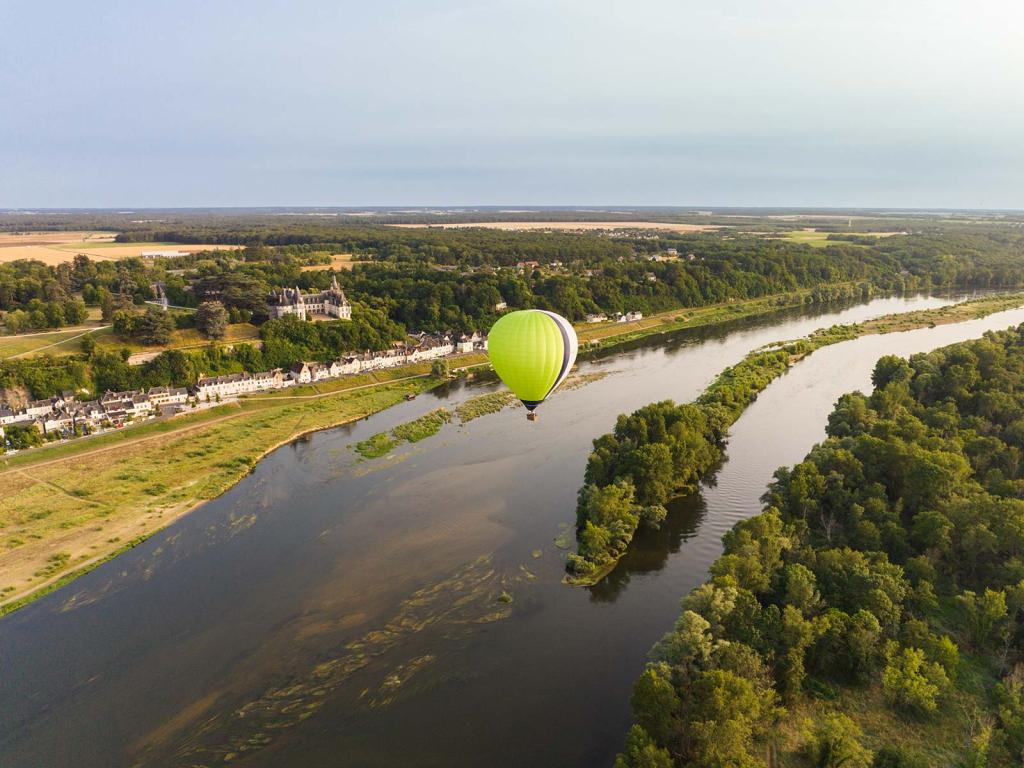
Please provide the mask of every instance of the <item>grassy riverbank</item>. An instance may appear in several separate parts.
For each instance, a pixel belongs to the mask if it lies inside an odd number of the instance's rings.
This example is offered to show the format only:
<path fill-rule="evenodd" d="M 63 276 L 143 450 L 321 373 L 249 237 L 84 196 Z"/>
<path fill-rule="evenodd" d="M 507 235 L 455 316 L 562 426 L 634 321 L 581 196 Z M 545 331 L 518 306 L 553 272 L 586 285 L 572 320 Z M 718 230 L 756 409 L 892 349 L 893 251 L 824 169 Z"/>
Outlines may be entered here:
<path fill-rule="evenodd" d="M 411 377 L 323 395 L 310 388 L 289 389 L 287 397 L 253 397 L 199 413 L 121 431 L 9 457 L 0 465 L 0 483 L 4 490 L 0 529 L 0 613 L 6 613 L 40 595 L 43 590 L 98 565 L 127 546 L 137 544 L 204 501 L 218 496 L 247 474 L 263 455 L 302 434 L 362 418 L 435 386 L 439 380 L 414 372 Z"/>
<path fill-rule="evenodd" d="M 757 395 L 794 363 L 822 347 L 863 336 L 904 331 L 965 321 L 1024 305 L 1024 293 L 989 297 L 940 308 L 890 315 L 850 325 L 839 325 L 818 331 L 806 338 L 774 345 L 770 349 L 754 350 L 742 362 L 722 372 L 694 404 L 676 405 L 670 401 L 645 406 L 618 423 L 614 432 L 595 440 L 577 510 L 577 553 L 568 555 L 566 583 L 591 586 L 611 571 L 627 550 L 637 529 L 644 524 L 657 525 L 664 517 L 664 503 L 692 487 L 719 458 L 727 430 Z"/>

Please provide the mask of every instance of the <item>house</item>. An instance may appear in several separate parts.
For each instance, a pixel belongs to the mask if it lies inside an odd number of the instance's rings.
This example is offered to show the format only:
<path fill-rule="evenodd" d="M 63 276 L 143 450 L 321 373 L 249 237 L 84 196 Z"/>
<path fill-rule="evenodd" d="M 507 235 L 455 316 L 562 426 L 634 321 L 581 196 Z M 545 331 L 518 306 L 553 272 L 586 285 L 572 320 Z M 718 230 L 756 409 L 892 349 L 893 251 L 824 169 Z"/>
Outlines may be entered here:
<path fill-rule="evenodd" d="M 75 424 L 75 417 L 70 413 L 66 411 L 55 411 L 55 412 L 40 419 L 42 431 L 45 433 L 57 432 L 62 434 L 73 431 Z"/>
<path fill-rule="evenodd" d="M 450 337 L 441 335 L 437 336 L 429 336 L 425 334 L 421 334 L 417 345 L 406 355 L 410 363 L 425 360 L 431 360 L 451 354 L 455 351 L 455 345 Z"/>
<path fill-rule="evenodd" d="M 298 383 L 303 384 L 310 383 L 312 380 L 312 374 L 309 364 L 304 362 L 294 363 L 289 372 L 289 376 Z"/>
<path fill-rule="evenodd" d="M 507 310 L 507 303 L 504 301 L 499 301 L 494 306 L 494 310 L 499 312 Z"/>
<path fill-rule="evenodd" d="M 624 314 L 624 322 L 632 322 L 641 320 L 643 317 L 643 313 L 638 311 L 632 311 Z"/>
<path fill-rule="evenodd" d="M 486 342 L 484 337 L 478 332 L 474 332 L 473 334 L 469 335 L 464 334 L 460 336 L 458 343 L 456 345 L 456 351 L 460 353 L 472 352 L 475 349 L 481 349 Z"/>
<path fill-rule="evenodd" d="M 310 315 L 324 315 L 344 320 L 351 320 L 351 306 L 337 282 L 336 276 L 332 276 L 331 287 L 317 293 L 303 294 L 299 288 L 286 288 L 279 292 L 272 294 L 268 303 L 269 313 L 272 318 L 279 318 L 289 315 L 293 315 L 303 320 L 311 319 Z"/>
<path fill-rule="evenodd" d="M 133 394 L 131 398 L 131 409 L 134 415 L 143 415 L 151 413 L 153 410 L 153 406 L 147 394 L 143 393 Z"/>
<path fill-rule="evenodd" d="M 89 401 L 78 404 L 76 414 L 76 418 L 91 424 L 97 424 L 101 422 L 105 415 L 104 409 L 100 405 L 99 401 Z"/>
<path fill-rule="evenodd" d="M 187 388 L 180 388 L 162 387 L 152 387 L 148 392 L 148 397 L 154 408 L 158 408 L 165 405 L 172 405 L 183 404 L 188 401 L 189 395 Z"/>
<path fill-rule="evenodd" d="M 63 402 L 55 398 L 53 399 L 45 399 L 30 401 L 22 413 L 31 417 L 43 416 L 52 413 L 56 405 Z"/>
<path fill-rule="evenodd" d="M 516 267 L 521 271 L 528 269 L 533 270 L 538 269 L 540 265 L 538 261 L 530 260 L 532 261 L 521 261 L 517 263 Z"/>
<path fill-rule="evenodd" d="M 253 373 L 240 373 L 214 377 L 201 377 L 196 386 L 196 395 L 202 399 L 214 399 L 218 396 L 223 397 L 281 388 L 284 384 L 285 378 L 279 368 L 272 371 Z"/>
<path fill-rule="evenodd" d="M 16 413 L 11 408 L 4 406 L 0 406 L 0 425 L 13 423 L 18 418 Z"/>
<path fill-rule="evenodd" d="M 606 315 L 598 313 L 599 314 L 587 314 L 585 317 L 585 322 L 590 323 L 599 323 L 604 322 L 608 319 Z"/>

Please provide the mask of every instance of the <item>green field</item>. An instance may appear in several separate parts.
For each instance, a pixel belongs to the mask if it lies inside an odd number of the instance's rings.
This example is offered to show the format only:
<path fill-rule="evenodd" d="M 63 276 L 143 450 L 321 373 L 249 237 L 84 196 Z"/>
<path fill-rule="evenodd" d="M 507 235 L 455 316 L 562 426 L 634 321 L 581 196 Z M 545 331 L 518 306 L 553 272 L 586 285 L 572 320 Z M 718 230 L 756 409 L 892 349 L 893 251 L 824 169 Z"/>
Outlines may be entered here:
<path fill-rule="evenodd" d="M 12 337 L 0 336 L 0 359 L 29 354 L 36 351 L 56 355 L 80 352 L 80 339 L 76 338 L 82 335 L 84 331 L 80 330 L 59 330 L 50 332 Z M 99 339 L 102 335 L 111 333 L 108 328 L 91 332 Z"/>

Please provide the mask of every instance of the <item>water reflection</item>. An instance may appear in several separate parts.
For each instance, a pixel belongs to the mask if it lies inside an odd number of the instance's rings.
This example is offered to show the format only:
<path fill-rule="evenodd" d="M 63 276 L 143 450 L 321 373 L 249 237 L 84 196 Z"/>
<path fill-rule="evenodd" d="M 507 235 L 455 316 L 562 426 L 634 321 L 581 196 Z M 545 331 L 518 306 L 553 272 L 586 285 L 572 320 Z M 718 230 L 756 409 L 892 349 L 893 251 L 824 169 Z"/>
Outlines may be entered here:
<path fill-rule="evenodd" d="M 668 563 L 670 556 L 679 552 L 683 543 L 696 536 L 709 510 L 702 492 L 696 491 L 671 500 L 666 506 L 668 514 L 663 524 L 657 529 L 644 528 L 639 531 L 626 554 L 619 562 L 615 569 L 596 584 L 587 588 L 594 602 L 612 603 L 623 593 L 634 575 L 645 575 L 662 571 Z"/>

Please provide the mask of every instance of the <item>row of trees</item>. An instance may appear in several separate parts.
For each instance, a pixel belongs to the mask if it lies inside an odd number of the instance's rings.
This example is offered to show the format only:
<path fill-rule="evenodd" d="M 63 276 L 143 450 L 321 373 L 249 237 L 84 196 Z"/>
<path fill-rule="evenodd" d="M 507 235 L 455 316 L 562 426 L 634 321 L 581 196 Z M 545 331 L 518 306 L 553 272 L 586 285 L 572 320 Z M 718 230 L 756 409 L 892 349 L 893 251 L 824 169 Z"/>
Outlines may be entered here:
<path fill-rule="evenodd" d="M 873 395 L 844 395 L 829 418 L 828 438 L 795 467 L 780 469 L 765 498 L 765 512 L 736 526 L 724 539 L 724 552 L 711 568 L 711 580 L 688 594 L 675 627 L 660 641 L 631 698 L 636 722 L 615 765 L 619 768 L 686 766 L 766 766 L 765 754 L 827 768 L 946 765 L 1009 766 L 1024 763 L 1024 468 L 1024 327 L 904 360 L 884 357 L 875 368 Z"/>

